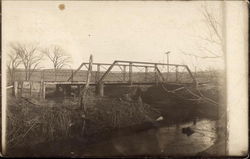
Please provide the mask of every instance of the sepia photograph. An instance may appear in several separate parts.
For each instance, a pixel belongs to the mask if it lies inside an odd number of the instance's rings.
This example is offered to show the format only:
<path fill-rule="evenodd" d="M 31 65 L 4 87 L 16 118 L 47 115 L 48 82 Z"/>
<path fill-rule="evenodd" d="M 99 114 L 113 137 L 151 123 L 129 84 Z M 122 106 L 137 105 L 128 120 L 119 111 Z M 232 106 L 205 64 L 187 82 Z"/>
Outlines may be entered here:
<path fill-rule="evenodd" d="M 1 142 L 2 147 L 1 154 L 7 157 L 164 157 L 203 157 L 248 156 L 248 150 L 248 40 L 248 3 L 244 1 L 83 1 L 3 1 L 1 6 L 2 48 L 1 52 L 2 66 L 2 77 Z"/>

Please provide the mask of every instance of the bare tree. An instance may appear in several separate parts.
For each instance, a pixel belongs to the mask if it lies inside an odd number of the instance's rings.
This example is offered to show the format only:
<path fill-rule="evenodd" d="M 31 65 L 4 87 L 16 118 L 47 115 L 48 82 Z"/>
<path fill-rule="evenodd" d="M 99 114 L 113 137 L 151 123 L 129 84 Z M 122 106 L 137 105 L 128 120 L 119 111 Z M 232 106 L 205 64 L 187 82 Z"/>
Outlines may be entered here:
<path fill-rule="evenodd" d="M 213 57 L 216 59 L 220 59 L 225 57 L 226 53 L 225 44 L 226 46 L 225 35 L 225 30 L 222 29 L 226 29 L 225 22 L 222 20 L 225 20 L 225 7 L 226 3 L 223 1 L 221 1 L 221 12 L 217 10 L 209 8 L 209 7 L 210 6 L 205 3 L 202 7 L 202 11 L 201 12 L 205 23 L 208 29 L 208 35 L 199 38 L 205 41 L 209 44 L 208 46 L 204 45 L 200 45 L 199 47 L 200 51 L 202 51 L 206 52 L 209 57 Z M 222 87 L 219 95 L 220 95 L 221 99 L 219 100 L 223 101 L 218 106 L 218 110 L 217 131 L 218 133 L 217 142 L 219 142 L 225 143 L 225 141 L 227 134 L 226 124 L 227 120 L 226 99 L 225 93 L 226 95 L 226 74 L 222 74 L 224 75 L 220 78 L 224 81 L 220 82 Z M 216 72 L 214 69 L 210 70 L 210 74 L 213 73 L 212 75 L 214 76 Z M 219 15 L 214 15 L 217 13 L 221 13 L 221 22 L 219 19 Z M 223 144 L 225 146 L 224 149 L 225 151 L 226 149 L 226 144 Z M 225 154 L 227 152 L 226 151 L 223 153 Z M 218 49 L 213 49 L 213 48 L 217 48 Z"/>
<path fill-rule="evenodd" d="M 37 45 L 31 44 L 32 45 L 16 43 L 11 43 L 11 48 L 16 54 L 20 59 L 20 65 L 21 63 L 24 67 L 25 71 L 25 80 L 30 80 L 31 76 L 35 69 L 37 69 L 41 61 L 43 56 L 38 52 L 38 48 Z"/>
<path fill-rule="evenodd" d="M 199 54 L 195 54 L 195 53 L 180 49 L 180 53 L 186 56 L 190 57 L 196 61 L 197 62 L 193 63 L 194 68 L 199 69 L 197 68 L 202 67 L 198 65 L 198 61 L 202 60 L 203 61 L 209 60 L 212 61 L 216 61 L 221 60 L 224 56 L 224 48 L 223 50 L 224 41 L 222 28 L 223 22 L 224 21 L 220 20 L 220 16 L 218 10 L 212 6 L 205 2 L 205 3 L 201 5 L 201 9 L 200 12 L 204 23 L 203 23 L 206 27 L 206 28 L 201 34 L 199 31 L 199 35 L 194 37 L 198 38 L 196 44 L 196 49 L 198 50 Z M 208 68 L 205 69 L 208 71 Z"/>
<path fill-rule="evenodd" d="M 69 65 L 71 61 L 71 57 L 70 56 L 65 54 L 64 50 L 60 47 L 55 45 L 54 47 L 53 45 L 53 47 L 42 50 L 42 51 L 48 58 L 51 62 L 52 62 L 55 75 L 55 81 L 57 76 L 57 72 L 60 68 L 61 69 L 66 66 L 70 66 Z"/>
<path fill-rule="evenodd" d="M 205 3 L 205 4 L 202 5 L 201 12 L 205 24 L 207 28 L 207 34 L 206 34 L 202 36 L 198 36 L 202 42 L 206 42 L 210 46 L 198 44 L 198 48 L 201 52 L 205 52 L 207 56 L 201 57 L 204 58 L 223 58 L 224 53 L 223 52 L 223 43 L 222 26 L 222 19 L 220 22 L 219 17 L 219 16 L 214 13 L 220 13 L 214 9 L 209 7 L 209 5 Z M 217 48 L 216 50 L 212 50 L 211 48 Z"/>
<path fill-rule="evenodd" d="M 21 63 L 21 62 L 20 58 L 16 52 L 12 52 L 8 54 L 7 66 L 8 72 L 10 78 L 10 82 L 13 83 L 15 79 L 15 74 L 16 70 Z"/>

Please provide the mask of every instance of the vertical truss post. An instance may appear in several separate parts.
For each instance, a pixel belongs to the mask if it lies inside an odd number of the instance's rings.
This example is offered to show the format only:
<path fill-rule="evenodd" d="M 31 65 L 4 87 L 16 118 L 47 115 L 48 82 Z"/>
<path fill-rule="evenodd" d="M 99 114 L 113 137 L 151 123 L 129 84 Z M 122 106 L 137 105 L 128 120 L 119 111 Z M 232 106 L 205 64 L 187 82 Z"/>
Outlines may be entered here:
<path fill-rule="evenodd" d="M 178 81 L 178 66 L 176 66 L 176 84 Z"/>
<path fill-rule="evenodd" d="M 148 66 L 145 66 L 145 81 L 147 81 L 148 75 Z"/>
<path fill-rule="evenodd" d="M 123 68 L 123 82 L 127 81 L 126 80 L 126 65 L 124 65 Z"/>
<path fill-rule="evenodd" d="M 73 82 L 74 74 L 74 70 L 72 69 L 71 73 L 72 75 L 71 82 Z"/>
<path fill-rule="evenodd" d="M 191 71 L 188 66 L 185 66 L 185 67 L 187 70 L 193 81 L 194 86 L 197 87 L 197 83 L 198 84 Z"/>
<path fill-rule="evenodd" d="M 132 86 L 132 62 L 130 62 L 129 65 L 129 82 Z"/>
<path fill-rule="evenodd" d="M 97 68 L 96 77 L 96 83 L 99 81 L 100 77 L 100 64 L 97 64 Z"/>
<path fill-rule="evenodd" d="M 157 68 L 157 64 L 155 64 L 155 71 L 154 69 L 155 73 L 155 82 L 157 86 L 158 84 L 158 79 Z"/>

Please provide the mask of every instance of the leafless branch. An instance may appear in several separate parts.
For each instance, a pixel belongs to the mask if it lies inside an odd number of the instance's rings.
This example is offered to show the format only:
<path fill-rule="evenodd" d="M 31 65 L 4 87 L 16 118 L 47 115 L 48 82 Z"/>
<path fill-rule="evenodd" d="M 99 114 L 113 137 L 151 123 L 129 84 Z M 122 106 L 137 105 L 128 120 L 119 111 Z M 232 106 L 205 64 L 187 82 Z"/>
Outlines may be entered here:
<path fill-rule="evenodd" d="M 42 50 L 42 51 L 48 58 L 51 62 L 52 62 L 55 73 L 55 81 L 56 79 L 56 71 L 60 69 L 61 69 L 67 65 L 69 65 L 71 62 L 71 57 L 65 54 L 62 48 L 58 46 L 52 46 L 51 48 L 47 48 Z"/>
<path fill-rule="evenodd" d="M 32 74 L 35 69 L 40 63 L 41 59 L 42 61 L 42 56 L 37 50 L 37 45 L 28 45 L 17 43 L 11 43 L 10 46 L 11 48 L 20 59 L 20 63 L 18 64 L 22 64 L 24 66 L 25 72 L 25 80 L 30 80 Z"/>

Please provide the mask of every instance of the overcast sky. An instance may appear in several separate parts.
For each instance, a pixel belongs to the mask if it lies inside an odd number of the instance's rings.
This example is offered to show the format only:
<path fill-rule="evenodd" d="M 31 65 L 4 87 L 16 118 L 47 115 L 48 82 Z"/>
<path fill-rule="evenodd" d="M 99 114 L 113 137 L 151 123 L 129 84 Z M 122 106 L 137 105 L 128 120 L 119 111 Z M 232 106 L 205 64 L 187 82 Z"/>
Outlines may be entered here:
<path fill-rule="evenodd" d="M 158 2 L 128 1 L 124 2 L 118 1 L 103 2 L 99 1 L 90 2 L 84 1 L 76 1 L 72 2 L 66 1 L 37 1 L 22 2 L 14 1 L 4 1 L 2 9 L 3 13 L 3 26 L 2 24 L 3 34 L 2 38 L 4 54 L 8 52 L 8 45 L 10 42 L 33 43 L 39 43 L 39 47 L 47 47 L 50 45 L 60 45 L 66 52 L 72 56 L 73 61 L 72 68 L 77 68 L 83 61 L 87 62 L 90 54 L 93 54 L 94 62 L 100 62 L 111 63 L 115 60 L 149 61 L 154 62 L 166 62 L 166 55 L 163 54 L 167 51 L 171 51 L 170 58 L 170 63 L 187 64 L 193 70 L 194 57 L 183 55 L 180 50 L 197 55 L 203 56 L 210 55 L 199 50 L 197 44 L 202 40 L 196 37 L 206 35 L 208 31 L 201 13 L 201 6 L 205 2 L 182 2 L 176 1 L 172 2 L 162 1 Z M 208 67 L 219 68 L 222 66 L 222 61 L 217 59 L 198 59 L 198 67 L 203 69 Z M 220 2 L 206 2 L 212 8 L 219 22 L 221 22 L 221 18 L 219 13 L 221 13 Z M 204 44 L 216 52 L 218 48 Z M 66 5 L 64 10 L 59 9 L 60 4 Z M 52 66 L 44 62 L 46 67 Z"/>

